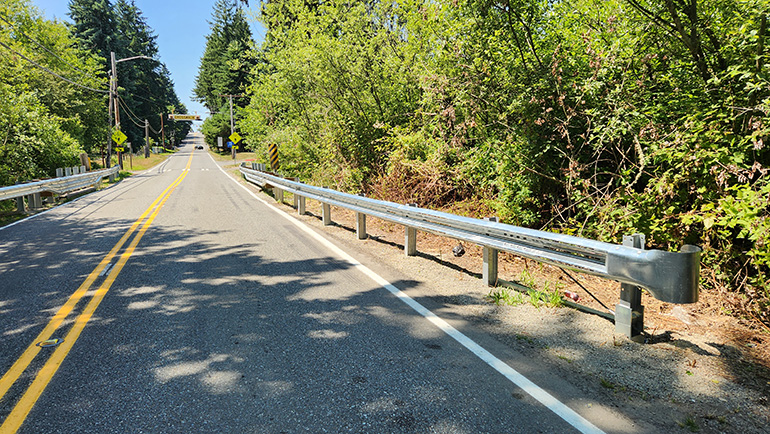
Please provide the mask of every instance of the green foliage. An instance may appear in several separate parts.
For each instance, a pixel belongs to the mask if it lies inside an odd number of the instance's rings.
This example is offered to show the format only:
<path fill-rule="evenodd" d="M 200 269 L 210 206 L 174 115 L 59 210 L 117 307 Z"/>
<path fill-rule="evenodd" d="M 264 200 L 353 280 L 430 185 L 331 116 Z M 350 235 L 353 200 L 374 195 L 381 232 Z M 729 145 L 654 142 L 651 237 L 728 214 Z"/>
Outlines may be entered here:
<path fill-rule="evenodd" d="M 504 222 L 550 229 L 615 242 L 634 231 L 646 233 L 649 247 L 676 250 L 686 243 L 704 246 L 704 288 L 724 288 L 737 293 L 741 310 L 770 323 L 768 271 L 768 191 L 770 88 L 768 81 L 767 0 L 678 2 L 656 0 L 498 1 L 493 0 L 364 2 L 281 0 L 262 3 L 261 18 L 268 30 L 264 44 L 252 53 L 251 103 L 237 124 L 250 135 L 252 148 L 262 155 L 270 142 L 280 144 L 282 163 L 287 172 L 352 191 L 439 208 L 461 201 L 473 201 L 495 211 Z"/>
<path fill-rule="evenodd" d="M 228 115 L 216 113 L 206 119 L 201 127 L 201 131 L 204 135 L 205 142 L 212 148 L 216 148 L 217 144 L 217 137 L 223 137 L 223 143 L 226 143 L 231 133 L 230 128 L 230 120 Z"/>
<path fill-rule="evenodd" d="M 251 91 L 252 99 L 243 128 L 252 135 L 255 146 L 270 139 L 271 135 L 281 130 L 288 136 L 299 136 L 315 150 L 317 165 L 314 171 L 320 179 L 360 191 L 376 173 L 384 168 L 386 153 L 382 142 L 388 129 L 409 122 L 419 97 L 419 90 L 407 56 L 400 27 L 403 23 L 398 4 L 351 2 L 327 2 L 315 5 L 300 0 L 263 3 L 262 19 L 270 28 L 260 55 L 263 60 L 255 69 Z"/>
<path fill-rule="evenodd" d="M 504 304 L 514 306 L 523 304 L 525 302 L 524 295 L 518 291 L 503 287 L 499 287 L 491 290 L 487 297 L 491 302 L 499 306 Z"/>
<path fill-rule="evenodd" d="M 57 167 L 72 166 L 78 161 L 78 155 L 81 151 L 77 142 L 62 129 L 62 120 L 54 116 L 31 93 L 16 95 L 10 87 L 0 84 L 0 129 L 3 133 L 0 142 L 0 185 L 8 185 L 37 178 L 46 178 L 51 177 Z"/>
<path fill-rule="evenodd" d="M 73 48 L 74 42 L 64 24 L 43 20 L 27 0 L 9 0 L 0 5 L 0 66 L 0 186 L 37 178 L 53 176 L 56 168 L 74 164 L 83 148 L 90 149 L 94 142 L 106 138 L 104 107 L 105 103 L 103 95 L 72 83 L 54 75 L 54 73 L 91 88 L 105 88 L 105 81 L 97 76 L 97 63 L 89 53 Z M 50 70 L 45 71 L 31 62 Z"/>
<path fill-rule="evenodd" d="M 688 430 L 690 432 L 698 432 L 700 431 L 700 427 L 692 416 L 689 416 L 683 421 L 676 422 L 680 427 L 681 428 Z"/>

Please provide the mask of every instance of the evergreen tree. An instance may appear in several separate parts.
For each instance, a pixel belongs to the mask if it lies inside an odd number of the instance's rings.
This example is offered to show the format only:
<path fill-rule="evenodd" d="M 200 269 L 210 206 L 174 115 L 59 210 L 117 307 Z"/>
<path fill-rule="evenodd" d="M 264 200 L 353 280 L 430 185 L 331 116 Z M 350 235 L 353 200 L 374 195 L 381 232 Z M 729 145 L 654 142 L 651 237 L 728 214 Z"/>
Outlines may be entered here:
<path fill-rule="evenodd" d="M 110 51 L 118 52 L 122 50 L 118 40 L 117 21 L 114 8 L 110 0 L 71 0 L 69 6 L 69 15 L 74 23 L 72 30 L 79 42 L 79 46 L 83 49 L 94 52 L 102 59 L 104 59 L 105 71 L 109 68 Z"/>
<path fill-rule="evenodd" d="M 105 76 L 111 67 L 110 56 L 113 51 L 117 59 L 139 56 L 146 56 L 156 60 L 141 59 L 118 63 L 116 67 L 120 113 L 120 127 L 137 150 L 144 142 L 145 134 L 144 121 L 149 120 L 151 131 L 159 131 L 161 127 L 160 116 L 168 114 L 170 106 L 180 111 L 184 108 L 174 90 L 170 75 L 165 65 L 157 60 L 158 55 L 157 38 L 148 24 L 143 14 L 133 0 L 118 0 L 113 3 L 109 0 L 70 0 L 70 16 L 74 22 L 72 30 L 80 45 L 96 51 L 103 60 Z M 190 129 L 189 124 L 183 123 L 177 125 L 173 123 L 171 129 L 179 129 L 178 134 L 173 135 L 176 139 L 174 144 L 178 144 Z"/>
<path fill-rule="evenodd" d="M 218 0 L 214 7 L 214 11 L 212 15 L 211 32 L 207 37 L 207 42 L 196 79 L 196 85 L 193 91 L 197 100 L 201 102 L 212 112 L 217 112 L 229 105 L 228 99 L 220 96 L 227 94 L 238 94 L 244 91 L 247 84 L 247 77 L 254 63 L 247 55 L 249 48 L 254 45 L 251 32 L 241 7 L 236 0 Z M 238 105 L 245 106 L 245 102 L 237 101 Z"/>

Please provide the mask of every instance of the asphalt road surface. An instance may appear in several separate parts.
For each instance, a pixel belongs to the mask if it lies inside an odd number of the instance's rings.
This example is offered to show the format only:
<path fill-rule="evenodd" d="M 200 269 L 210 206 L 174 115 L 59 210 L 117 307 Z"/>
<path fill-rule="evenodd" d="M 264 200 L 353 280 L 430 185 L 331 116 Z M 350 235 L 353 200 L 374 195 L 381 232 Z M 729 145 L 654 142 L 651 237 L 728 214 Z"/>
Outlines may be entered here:
<path fill-rule="evenodd" d="M 193 149 L 202 136 L 190 136 L 182 149 L 162 165 L 0 231 L 0 391 L 0 432 L 41 433 L 399 433 L 566 432 L 617 431 L 623 421 L 583 414 L 586 397 L 555 379 L 537 387 L 500 360 L 517 357 L 473 329 L 459 331 L 402 295 L 414 283 L 390 276 L 388 284 L 308 229 L 303 229 L 230 179 L 206 152 Z"/>

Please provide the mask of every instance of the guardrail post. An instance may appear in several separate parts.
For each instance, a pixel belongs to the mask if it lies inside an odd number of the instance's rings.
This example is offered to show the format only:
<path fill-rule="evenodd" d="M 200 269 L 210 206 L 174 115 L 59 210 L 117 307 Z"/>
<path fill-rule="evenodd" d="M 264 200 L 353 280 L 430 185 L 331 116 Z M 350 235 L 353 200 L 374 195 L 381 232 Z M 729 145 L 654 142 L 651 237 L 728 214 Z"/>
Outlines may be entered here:
<path fill-rule="evenodd" d="M 298 210 L 299 208 L 299 196 L 297 193 L 293 193 L 293 204 L 294 208 Z M 292 181 L 298 182 L 298 178 L 291 178 Z"/>
<path fill-rule="evenodd" d="M 279 188 L 276 186 L 274 186 L 274 196 L 276 201 L 280 203 L 283 203 L 283 190 Z"/>
<path fill-rule="evenodd" d="M 80 173 L 86 173 L 87 169 L 85 165 L 81 165 L 80 168 Z"/>
<path fill-rule="evenodd" d="M 297 209 L 298 215 L 305 215 L 306 213 L 306 198 L 303 196 L 296 194 L 295 193 L 295 197 L 298 198 L 298 204 Z"/>
<path fill-rule="evenodd" d="M 643 324 L 644 308 L 641 302 L 641 288 L 635 285 L 622 283 L 621 287 L 620 300 L 615 309 L 615 327 L 616 333 L 622 333 L 631 339 L 641 335 L 643 331 Z M 644 234 L 634 234 L 633 236 L 623 236 L 623 245 L 636 248 L 644 249 L 645 242 L 645 238 Z"/>
<path fill-rule="evenodd" d="M 417 238 L 417 230 L 414 228 L 405 225 L 405 241 L 404 248 L 406 256 L 415 256 L 417 252 L 416 244 Z M 418 205 L 415 203 L 408 203 L 407 206 L 415 207 Z"/>
<path fill-rule="evenodd" d="M 36 210 L 42 208 L 42 201 L 40 193 L 34 193 L 28 196 L 29 208 L 32 210 Z"/>
<path fill-rule="evenodd" d="M 26 210 L 25 204 L 23 195 L 16 198 L 17 212 L 24 213 Z"/>
<path fill-rule="evenodd" d="M 64 168 L 65 176 L 71 176 L 72 174 L 72 169 L 70 167 L 66 167 Z"/>
<path fill-rule="evenodd" d="M 322 221 L 324 226 L 328 226 L 332 224 L 331 215 L 330 205 L 327 203 L 322 203 Z M 325 185 L 323 188 L 327 188 Z"/>
<path fill-rule="evenodd" d="M 56 176 L 57 178 L 65 176 L 64 175 L 64 169 L 62 168 L 57 168 L 56 171 Z"/>
<path fill-rule="evenodd" d="M 364 213 L 356 212 L 356 230 L 357 236 L 359 240 L 363 240 L 367 238 L 366 223 L 366 216 Z M 359 194 L 359 196 L 364 196 L 363 194 Z"/>
<path fill-rule="evenodd" d="M 482 246 L 483 265 L 482 276 L 483 282 L 488 286 L 496 286 L 498 279 L 498 250 L 486 246 Z M 492 222 L 496 222 L 498 221 L 497 217 L 488 217 L 483 219 Z"/>
<path fill-rule="evenodd" d="M 80 173 L 80 168 L 78 166 L 74 166 L 72 167 L 73 175 L 81 174 Z"/>

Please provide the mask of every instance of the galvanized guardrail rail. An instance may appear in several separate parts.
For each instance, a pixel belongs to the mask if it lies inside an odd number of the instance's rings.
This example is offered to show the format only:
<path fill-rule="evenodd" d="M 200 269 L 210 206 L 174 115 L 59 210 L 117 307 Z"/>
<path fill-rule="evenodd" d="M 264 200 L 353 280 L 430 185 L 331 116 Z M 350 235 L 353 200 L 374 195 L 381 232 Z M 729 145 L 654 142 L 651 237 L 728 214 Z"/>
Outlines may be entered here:
<path fill-rule="evenodd" d="M 20 203 L 20 211 L 24 210 L 23 198 L 28 195 L 30 208 L 34 209 L 42 207 L 41 193 L 48 192 L 56 194 L 63 194 L 92 186 L 96 186 L 103 178 L 108 177 L 113 178 L 118 172 L 119 168 L 116 166 L 111 168 L 97 171 L 85 172 L 84 166 L 82 169 L 85 173 L 70 174 L 73 172 L 79 172 L 81 168 L 75 167 L 76 168 L 57 169 L 57 174 L 61 173 L 68 175 L 66 176 L 4 187 L 0 187 L 0 200 L 15 199 Z"/>
<path fill-rule="evenodd" d="M 295 206 L 300 214 L 305 214 L 305 197 L 322 202 L 322 220 L 325 225 L 331 224 L 330 204 L 357 212 L 356 228 L 359 239 L 366 239 L 365 216 L 368 215 L 405 226 L 405 254 L 416 255 L 416 231 L 424 231 L 483 246 L 483 280 L 489 285 L 497 284 L 497 251 L 504 251 L 562 268 L 573 270 L 621 282 L 620 300 L 613 313 L 617 331 L 634 338 L 643 332 L 643 310 L 640 287 L 644 288 L 661 301 L 680 304 L 697 302 L 701 248 L 685 244 L 679 253 L 644 249 L 644 235 L 624 236 L 624 245 L 619 245 L 567 235 L 524 228 L 497 222 L 494 218 L 483 220 L 363 197 L 305 184 L 264 172 L 264 166 L 256 163 L 250 168 L 244 164 L 239 169 L 245 179 L 266 188 L 273 188 L 276 200 L 283 201 L 283 190 L 294 193 Z"/>

